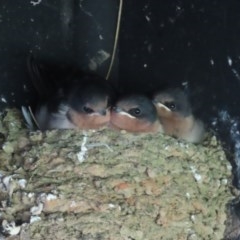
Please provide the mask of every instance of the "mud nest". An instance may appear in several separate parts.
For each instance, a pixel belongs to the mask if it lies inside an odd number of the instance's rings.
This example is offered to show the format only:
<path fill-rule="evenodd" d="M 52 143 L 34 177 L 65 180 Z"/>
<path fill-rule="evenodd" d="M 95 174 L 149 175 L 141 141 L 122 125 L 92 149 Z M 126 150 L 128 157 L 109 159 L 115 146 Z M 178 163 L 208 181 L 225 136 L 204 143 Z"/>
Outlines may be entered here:
<path fill-rule="evenodd" d="M 17 110 L 11 109 L 1 115 L 0 128 L 0 142 L 1 146 L 0 155 L 1 183 L 0 183 L 2 239 L 43 239 L 126 240 L 186 239 L 190 240 L 201 239 L 222 239 L 226 227 L 225 223 L 227 218 L 226 205 L 234 198 L 230 191 L 231 183 L 231 167 L 221 146 L 214 136 L 204 143 L 199 145 L 194 145 L 160 134 L 132 134 L 105 129 L 98 131 L 57 130 L 44 132 L 29 132 L 23 123 L 21 115 Z"/>

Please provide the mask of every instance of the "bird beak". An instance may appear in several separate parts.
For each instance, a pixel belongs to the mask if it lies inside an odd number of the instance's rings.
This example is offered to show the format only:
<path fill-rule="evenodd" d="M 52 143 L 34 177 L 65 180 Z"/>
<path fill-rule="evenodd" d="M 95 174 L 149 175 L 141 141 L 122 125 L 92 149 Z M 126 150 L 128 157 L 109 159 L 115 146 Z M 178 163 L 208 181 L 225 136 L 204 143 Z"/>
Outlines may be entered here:
<path fill-rule="evenodd" d="M 171 110 L 163 104 L 162 103 L 157 101 L 158 100 L 154 100 L 152 101 L 153 103 L 156 107 L 161 108 L 167 111 L 171 112 Z"/>
<path fill-rule="evenodd" d="M 130 118 L 135 118 L 135 117 L 129 114 L 121 108 L 116 106 L 115 105 L 112 109 L 113 112 L 116 113 L 120 115 L 124 115 Z"/>

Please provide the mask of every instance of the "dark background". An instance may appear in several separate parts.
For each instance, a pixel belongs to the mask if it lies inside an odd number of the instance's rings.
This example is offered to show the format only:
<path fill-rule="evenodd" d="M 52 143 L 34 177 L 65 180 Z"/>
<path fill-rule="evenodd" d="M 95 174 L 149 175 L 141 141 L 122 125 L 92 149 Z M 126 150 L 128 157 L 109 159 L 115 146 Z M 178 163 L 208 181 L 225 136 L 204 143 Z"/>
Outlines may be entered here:
<path fill-rule="evenodd" d="M 225 145 L 235 175 L 234 184 L 240 187 L 240 142 L 239 131 L 240 65 L 240 1 L 236 0 L 170 0 L 123 0 L 123 6 L 120 33 L 115 63 L 109 79 L 120 90 L 152 91 L 162 85 L 183 87 L 189 95 L 194 108 L 195 114 L 204 120 L 205 124 L 216 132 Z M 1 0 L 0 13 L 0 109 L 11 106 L 33 105 L 37 98 L 35 90 L 30 82 L 27 70 L 27 58 L 31 53 L 40 61 L 57 65 L 61 67 L 68 65 L 77 67 L 85 71 L 93 70 L 102 76 L 106 76 L 110 62 L 110 58 L 101 62 L 101 52 L 112 54 L 116 28 L 119 5 L 119 0 L 42 0 L 38 5 L 36 0 Z"/>

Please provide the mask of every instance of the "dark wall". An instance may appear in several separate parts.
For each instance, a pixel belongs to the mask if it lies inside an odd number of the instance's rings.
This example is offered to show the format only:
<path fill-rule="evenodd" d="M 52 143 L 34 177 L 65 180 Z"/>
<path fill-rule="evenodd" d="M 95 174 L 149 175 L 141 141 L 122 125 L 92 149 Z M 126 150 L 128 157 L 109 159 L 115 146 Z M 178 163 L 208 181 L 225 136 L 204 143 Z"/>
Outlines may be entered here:
<path fill-rule="evenodd" d="M 95 70 L 99 75 L 105 76 L 109 67 L 110 57 L 104 61 L 99 51 L 110 55 L 113 46 L 112 46 L 115 33 L 115 25 L 118 9 L 116 5 L 117 1 L 109 0 L 94 1 L 62 0 L 43 0 L 38 4 L 34 4 L 37 0 L 30 1 L 14 0 L 1 0 L 0 10 L 0 94 L 2 101 L 0 101 L 0 108 L 10 105 L 19 106 L 23 104 L 30 104 L 35 98 L 34 90 L 29 81 L 26 67 L 27 57 L 32 54 L 41 61 L 51 64 L 55 64 L 60 66 L 69 65 L 73 65 L 84 70 Z"/>
<path fill-rule="evenodd" d="M 236 0 L 224 1 L 192 0 L 194 1 L 180 0 L 167 1 L 141 0 L 124 1 L 122 25 L 120 39 L 120 79 L 128 84 L 130 82 L 134 85 L 142 85 L 152 88 L 161 83 L 166 82 L 171 85 L 180 85 L 186 81 L 191 87 L 191 94 L 197 98 L 196 104 L 199 105 L 198 98 L 204 95 L 200 103 L 208 108 L 213 104 L 220 104 L 221 106 L 231 104 L 231 112 L 238 113 L 238 93 L 240 90 L 240 46 L 239 42 L 240 38 L 240 2 Z"/>

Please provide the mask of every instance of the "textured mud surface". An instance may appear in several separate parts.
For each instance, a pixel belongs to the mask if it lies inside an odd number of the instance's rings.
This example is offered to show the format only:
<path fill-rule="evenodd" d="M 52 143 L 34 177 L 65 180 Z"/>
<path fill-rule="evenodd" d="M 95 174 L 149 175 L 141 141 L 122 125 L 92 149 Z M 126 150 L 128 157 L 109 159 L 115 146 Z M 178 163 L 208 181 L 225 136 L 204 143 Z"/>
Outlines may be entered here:
<path fill-rule="evenodd" d="M 202 145 L 194 145 L 158 134 L 153 135 L 143 134 L 136 135 L 125 133 L 121 133 L 106 129 L 99 131 L 51 131 L 44 133 L 39 132 L 29 133 L 21 122 L 21 117 L 17 111 L 11 110 L 1 116 L 0 135 L 0 160 L 1 178 L 0 189 L 2 234 L 1 239 L 94 239 L 125 240 L 186 239 L 190 240 L 201 239 L 222 239 L 224 235 L 226 217 L 226 205 L 233 197 L 230 190 L 231 176 L 231 168 L 221 147 L 214 137 Z"/>

